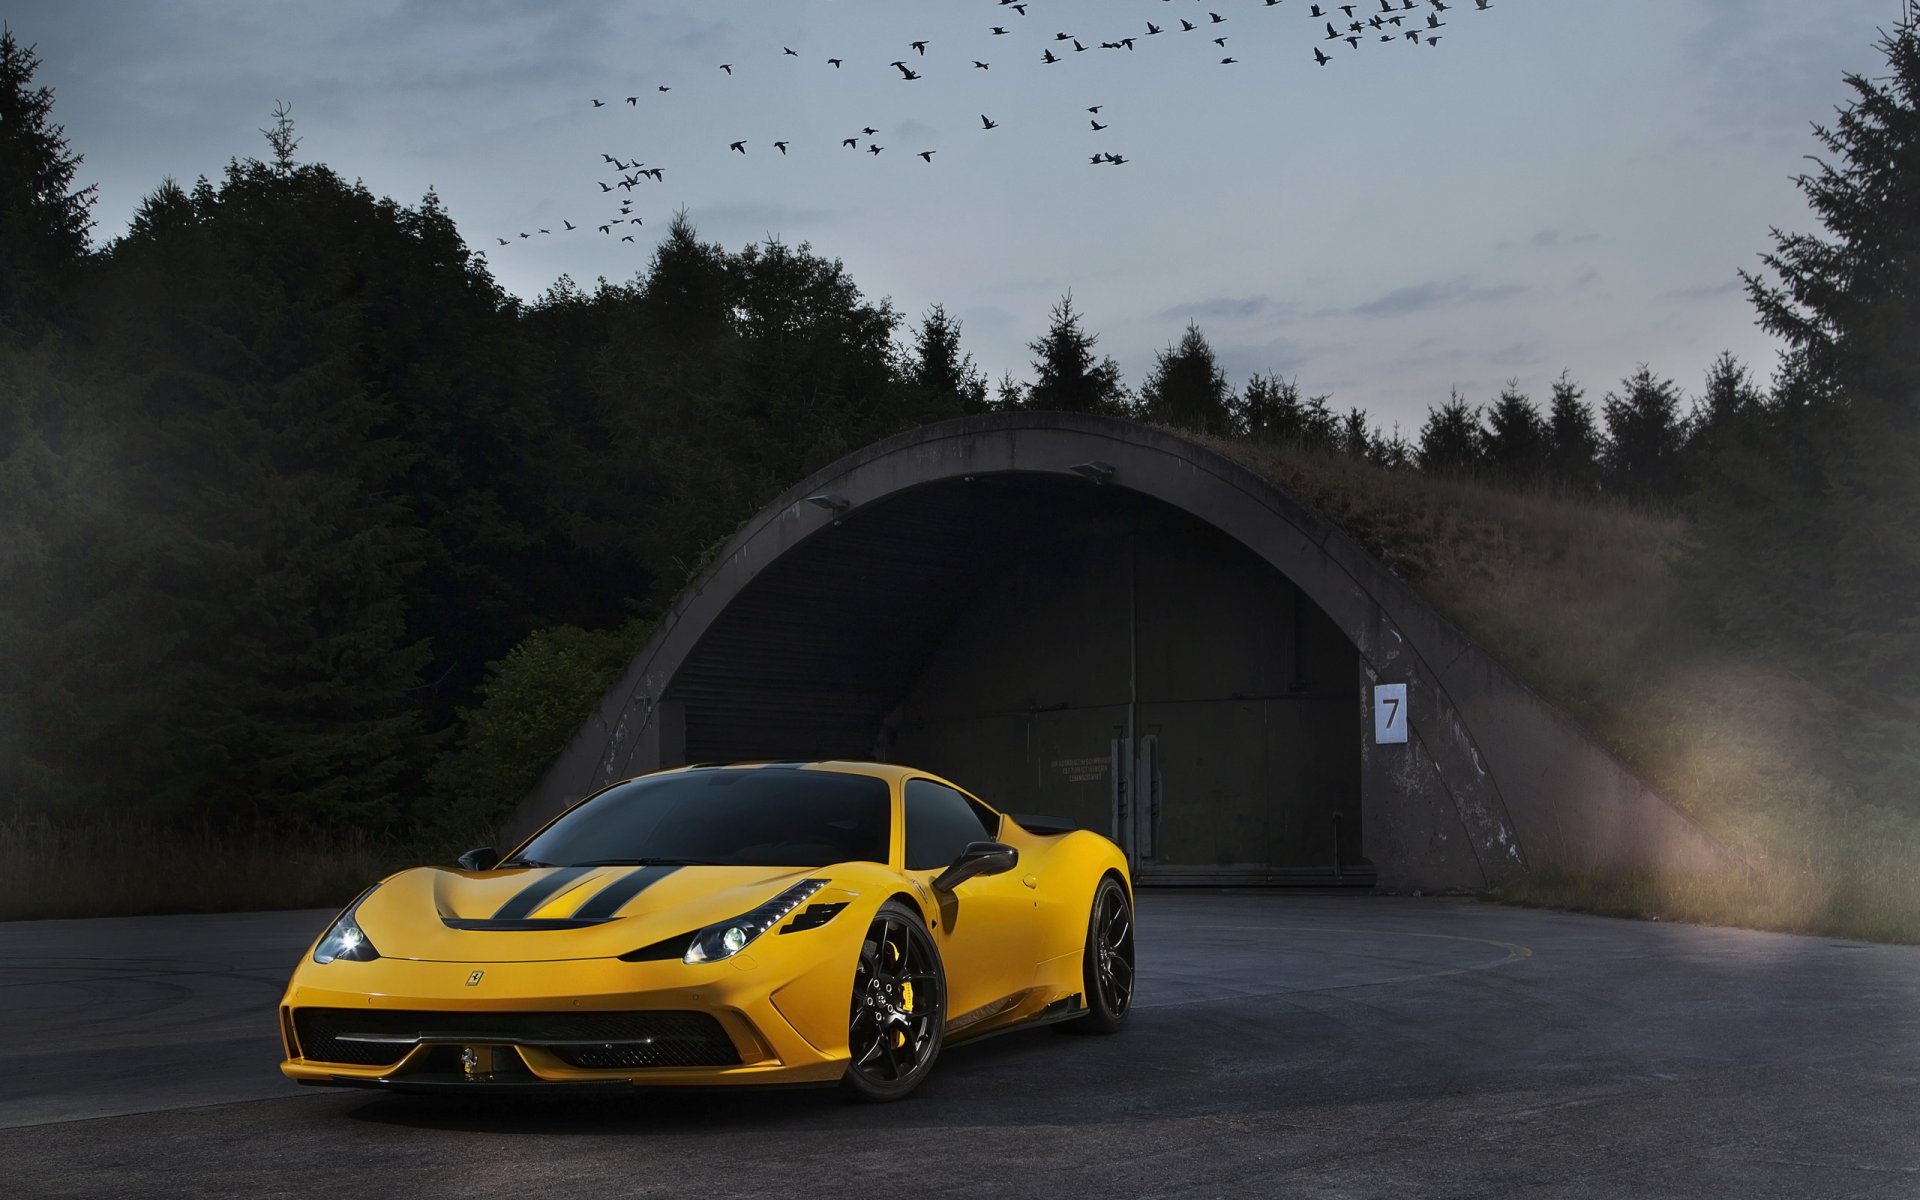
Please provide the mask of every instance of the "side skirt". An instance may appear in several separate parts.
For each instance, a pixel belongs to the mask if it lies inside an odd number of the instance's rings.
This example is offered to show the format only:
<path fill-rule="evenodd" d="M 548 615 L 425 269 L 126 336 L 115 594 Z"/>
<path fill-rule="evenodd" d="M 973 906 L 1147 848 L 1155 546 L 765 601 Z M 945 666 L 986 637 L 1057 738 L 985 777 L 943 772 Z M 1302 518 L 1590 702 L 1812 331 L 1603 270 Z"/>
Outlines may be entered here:
<path fill-rule="evenodd" d="M 1003 1034 L 1062 1022 L 1085 1016 L 1088 1011 L 1083 994 L 1077 993 L 1052 1002 L 1032 1017 L 1008 1024 L 982 1029 L 978 1032 L 968 1029 L 946 1035 L 946 1045 L 970 1044 Z"/>

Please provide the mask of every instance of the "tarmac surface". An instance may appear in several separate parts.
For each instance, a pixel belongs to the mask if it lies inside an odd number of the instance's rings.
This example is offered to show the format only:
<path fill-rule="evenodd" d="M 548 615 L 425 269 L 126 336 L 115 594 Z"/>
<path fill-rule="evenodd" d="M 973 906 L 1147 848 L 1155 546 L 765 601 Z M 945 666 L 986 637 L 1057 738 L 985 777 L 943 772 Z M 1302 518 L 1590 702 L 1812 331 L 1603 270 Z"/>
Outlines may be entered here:
<path fill-rule="evenodd" d="M 1503 908 L 1463 900 L 1147 892 L 1140 895 L 1140 992 L 1130 1027 L 1114 1038 L 1065 1038 L 1037 1029 L 949 1049 L 917 1096 L 890 1106 L 851 1105 L 834 1090 L 641 1093 L 631 1100 L 469 1100 L 299 1088 L 279 1076 L 274 1007 L 292 963 L 331 913 L 308 912 L 0 924 L 0 1191 L 10 1197 L 73 1196 L 729 1196 L 1261 1197 L 1920 1197 L 1920 949 Z"/>

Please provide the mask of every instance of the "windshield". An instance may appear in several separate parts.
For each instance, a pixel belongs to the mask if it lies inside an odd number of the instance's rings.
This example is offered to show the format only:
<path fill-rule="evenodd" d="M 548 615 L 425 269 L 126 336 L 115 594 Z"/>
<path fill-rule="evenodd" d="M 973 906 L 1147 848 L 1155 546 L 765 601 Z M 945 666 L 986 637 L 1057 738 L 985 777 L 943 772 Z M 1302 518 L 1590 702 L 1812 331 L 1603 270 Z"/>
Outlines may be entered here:
<path fill-rule="evenodd" d="M 706 769 L 644 778 L 610 788 L 562 817 L 515 855 L 513 861 L 565 867 L 593 863 L 662 861 L 722 865 L 818 867 L 846 861 L 887 862 L 890 845 L 890 792 L 886 781 L 869 776 L 787 768 Z"/>

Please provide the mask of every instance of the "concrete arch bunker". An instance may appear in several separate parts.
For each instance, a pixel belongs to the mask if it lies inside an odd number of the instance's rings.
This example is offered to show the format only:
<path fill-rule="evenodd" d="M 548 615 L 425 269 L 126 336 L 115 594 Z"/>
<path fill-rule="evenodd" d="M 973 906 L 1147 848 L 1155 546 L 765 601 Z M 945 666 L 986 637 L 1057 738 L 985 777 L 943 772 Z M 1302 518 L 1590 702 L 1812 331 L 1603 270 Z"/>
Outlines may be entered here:
<path fill-rule="evenodd" d="M 1269 480 L 1184 437 L 1121 419 L 1030 413 L 958 418 L 888 438 L 823 469 L 753 517 L 677 599 L 649 641 L 516 812 L 510 832 L 520 834 L 605 783 L 660 767 L 713 759 L 883 757 L 945 774 L 1010 811 L 1059 810 L 1119 839 L 1146 883 L 1376 882 L 1384 890 L 1472 890 L 1496 885 L 1534 867 L 1682 875 L 1727 868 L 1727 851 L 1436 612 L 1376 558 Z M 1375 741 L 1375 687 L 1404 684 L 1409 735 L 1405 743 Z"/>

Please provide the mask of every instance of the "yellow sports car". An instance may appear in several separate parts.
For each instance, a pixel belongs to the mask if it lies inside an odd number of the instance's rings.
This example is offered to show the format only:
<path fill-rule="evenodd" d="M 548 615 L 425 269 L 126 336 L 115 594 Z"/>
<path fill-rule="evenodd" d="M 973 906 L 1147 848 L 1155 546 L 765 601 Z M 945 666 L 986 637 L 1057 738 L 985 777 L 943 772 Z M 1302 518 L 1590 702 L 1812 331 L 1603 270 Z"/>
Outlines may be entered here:
<path fill-rule="evenodd" d="M 641 776 L 609 786 L 565 811 L 503 859 L 489 848 L 462 855 L 459 868 L 410 868 L 367 890 L 333 921 L 296 968 L 279 1009 L 287 1075 L 303 1083 L 414 1091 L 840 1082 L 862 1100 L 904 1097 L 927 1076 L 943 1044 L 1029 1024 L 1060 1022 L 1062 1031 L 1117 1032 L 1129 1013 L 1136 964 L 1132 896 L 1124 856 L 1109 839 L 1041 819 L 1003 815 L 945 780 L 894 764 L 827 762 L 695 766 Z"/>

